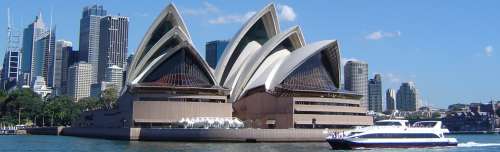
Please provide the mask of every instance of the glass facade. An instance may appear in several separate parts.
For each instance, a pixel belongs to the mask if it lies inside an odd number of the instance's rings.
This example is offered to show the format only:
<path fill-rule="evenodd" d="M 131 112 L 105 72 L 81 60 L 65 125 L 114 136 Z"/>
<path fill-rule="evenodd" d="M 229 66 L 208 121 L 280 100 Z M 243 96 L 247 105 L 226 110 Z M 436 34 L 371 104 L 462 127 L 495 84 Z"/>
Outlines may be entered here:
<path fill-rule="evenodd" d="M 195 56 L 188 51 L 187 48 L 183 48 L 170 57 L 165 61 L 153 70 L 141 83 L 148 83 L 159 84 L 169 86 L 192 87 L 212 87 L 214 84 L 210 79 L 208 71 L 205 71 L 199 60 L 196 60 Z"/>
<path fill-rule="evenodd" d="M 34 37 L 34 29 L 33 24 L 31 24 L 25 29 L 24 30 L 23 35 L 22 59 L 21 64 L 22 62 L 21 68 L 23 73 L 30 73 L 31 71 L 32 54 Z"/>
<path fill-rule="evenodd" d="M 107 15 L 107 11 L 103 7 L 102 5 L 94 5 L 83 8 L 82 18 L 80 20 L 80 24 L 79 47 L 79 51 L 81 51 L 80 56 L 79 55 L 81 61 L 85 61 L 92 64 L 92 70 L 91 75 L 92 83 L 96 83 L 97 81 L 99 53 L 100 29 L 100 21 L 103 17 Z"/>
<path fill-rule="evenodd" d="M 221 56 L 225 49 L 228 44 L 228 41 L 220 40 L 214 40 L 216 41 L 207 42 L 206 47 L 206 54 L 205 58 L 211 68 L 215 69 Z"/>

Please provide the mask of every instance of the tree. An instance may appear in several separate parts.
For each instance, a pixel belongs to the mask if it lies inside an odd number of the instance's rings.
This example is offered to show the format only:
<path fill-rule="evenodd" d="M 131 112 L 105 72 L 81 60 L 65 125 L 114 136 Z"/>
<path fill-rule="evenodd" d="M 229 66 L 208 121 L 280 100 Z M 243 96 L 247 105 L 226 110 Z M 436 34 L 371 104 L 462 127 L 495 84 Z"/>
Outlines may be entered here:
<path fill-rule="evenodd" d="M 437 112 L 433 112 L 432 115 L 432 119 L 440 119 L 441 117 L 441 113 L 436 111 Z"/>
<path fill-rule="evenodd" d="M 93 97 L 87 97 L 80 99 L 77 103 L 77 104 L 81 112 L 85 111 L 94 110 L 100 109 L 104 107 L 104 103 L 102 103 L 102 101 L 97 98 Z"/>
<path fill-rule="evenodd" d="M 56 125 L 70 125 L 72 120 L 77 117 L 81 113 L 80 109 L 76 103 L 71 98 L 67 96 L 56 96 L 58 97 L 49 98 L 47 102 L 44 107 L 44 111 L 46 115 L 50 121 L 51 126 Z"/>
<path fill-rule="evenodd" d="M 117 90 L 115 86 L 112 86 L 107 88 L 102 92 L 101 99 L 104 103 L 105 104 L 107 109 L 113 109 L 115 106 L 118 99 Z"/>
<path fill-rule="evenodd" d="M 41 109 L 42 102 L 41 97 L 29 89 L 23 88 L 25 89 L 18 89 L 10 92 L 6 97 L 4 93 L 0 93 L 0 101 L 1 99 L 0 112 L 2 121 L 11 125 L 19 123 L 24 124 L 27 122 L 35 122 L 36 119 Z M 11 121 L 14 117 L 16 121 Z"/>

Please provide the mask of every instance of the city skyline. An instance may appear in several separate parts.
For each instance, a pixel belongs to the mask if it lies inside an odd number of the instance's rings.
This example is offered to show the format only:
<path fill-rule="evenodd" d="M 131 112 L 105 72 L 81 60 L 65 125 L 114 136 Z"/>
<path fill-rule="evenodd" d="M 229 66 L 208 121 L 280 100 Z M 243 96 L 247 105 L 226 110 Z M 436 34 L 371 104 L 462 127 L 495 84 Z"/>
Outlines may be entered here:
<path fill-rule="evenodd" d="M 286 29 L 292 25 L 299 24 L 307 37 L 306 42 L 327 38 L 340 39 L 342 56 L 347 59 L 358 59 L 370 63 L 369 78 L 375 73 L 382 73 L 384 91 L 388 88 L 397 88 L 403 81 L 415 81 L 418 87 L 424 104 L 443 107 L 452 103 L 460 102 L 464 103 L 481 101 L 485 102 L 499 97 L 495 92 L 495 88 L 500 82 L 494 80 L 500 72 L 493 69 L 500 64 L 495 53 L 495 42 L 499 41 L 493 28 L 500 25 L 499 21 L 491 21 L 500 16 L 495 10 L 493 2 L 484 1 L 479 3 L 445 5 L 440 2 L 427 1 L 422 4 L 409 2 L 390 4 L 390 10 L 376 10 L 388 3 L 366 3 L 359 6 L 345 2 L 320 2 L 316 4 L 300 5 L 304 2 L 281 1 L 276 2 L 280 16 L 288 14 L 288 17 L 281 17 L 282 29 Z M 133 5 L 119 6 L 117 1 L 74 2 L 67 7 L 57 6 L 65 3 L 57 1 L 45 2 L 34 2 L 30 5 L 26 2 L 2 1 L 0 28 L 6 29 L 6 7 L 11 8 L 11 14 L 14 18 L 14 26 L 19 30 L 25 28 L 28 22 L 32 22 L 41 9 L 43 13 L 45 23 L 50 25 L 50 10 L 53 9 L 54 23 L 57 27 L 57 40 L 62 39 L 68 40 L 74 43 L 74 48 L 78 48 L 79 21 L 83 7 L 95 4 L 103 5 L 110 15 L 119 15 L 131 17 L 129 43 L 129 53 L 134 52 L 144 32 L 157 14 L 166 4 L 157 5 L 158 2 L 137 3 Z M 243 24 L 237 17 L 244 18 L 246 13 L 250 13 L 265 5 L 268 1 L 260 1 L 255 4 L 241 5 L 231 8 L 223 5 L 221 1 L 199 2 L 177 3 L 188 27 L 195 30 L 190 31 L 199 53 L 204 54 L 204 44 L 209 41 L 219 39 L 230 39 L 232 34 Z M 314 13 L 319 18 L 329 18 L 334 17 L 339 20 L 335 22 L 329 20 L 323 21 L 312 18 L 316 21 L 308 24 L 307 16 L 313 13 L 311 8 L 318 6 L 320 10 L 326 6 L 334 7 L 335 12 L 329 13 Z M 480 6 L 484 8 L 471 14 L 461 12 L 461 8 L 476 7 Z M 430 8 L 424 5 L 437 3 L 438 8 Z M 0 49 L 5 50 L 5 39 L 0 44 Z M 408 17 L 394 16 L 393 11 L 400 11 L 400 15 Z M 464 27 L 478 27 L 471 30 L 463 31 Z M 5 37 L 6 33 L 3 29 L 0 34 Z M 23 26 L 19 25 L 22 17 Z M 488 22 L 479 25 L 480 21 Z M 465 72 L 465 68 L 473 71 Z M 459 20 L 459 16 L 466 18 Z M 385 17 L 392 19 L 381 19 Z M 326 28 L 332 26 L 336 28 Z"/>

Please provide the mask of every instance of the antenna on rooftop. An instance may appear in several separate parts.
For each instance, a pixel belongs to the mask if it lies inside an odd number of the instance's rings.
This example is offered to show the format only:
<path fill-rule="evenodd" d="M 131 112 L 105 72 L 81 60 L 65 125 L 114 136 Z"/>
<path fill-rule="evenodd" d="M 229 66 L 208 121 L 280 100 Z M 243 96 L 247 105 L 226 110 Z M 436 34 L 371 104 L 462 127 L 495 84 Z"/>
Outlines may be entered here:
<path fill-rule="evenodd" d="M 10 11 L 10 8 L 7 8 L 7 21 L 8 19 L 7 24 L 7 28 L 10 29 L 11 27 Z"/>

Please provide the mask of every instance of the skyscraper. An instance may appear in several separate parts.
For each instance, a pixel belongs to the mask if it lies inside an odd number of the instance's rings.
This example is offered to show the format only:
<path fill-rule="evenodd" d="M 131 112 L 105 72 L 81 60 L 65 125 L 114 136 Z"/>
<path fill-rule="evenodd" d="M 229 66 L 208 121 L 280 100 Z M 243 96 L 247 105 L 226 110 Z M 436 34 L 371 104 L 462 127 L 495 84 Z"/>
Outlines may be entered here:
<path fill-rule="evenodd" d="M 90 96 L 91 80 L 91 68 L 92 68 L 91 64 L 90 64 L 83 61 L 76 63 L 71 66 L 68 71 L 69 77 L 68 82 L 68 95 L 72 97 L 73 97 L 74 101 L 77 102 L 82 98 L 88 97 Z"/>
<path fill-rule="evenodd" d="M 387 89 L 386 94 L 386 109 L 388 112 L 392 112 L 392 111 L 396 110 L 396 91 L 393 89 Z"/>
<path fill-rule="evenodd" d="M 42 16 L 41 12 L 35 19 L 33 23 L 29 24 L 27 28 L 24 29 L 23 34 L 23 40 L 21 54 L 22 54 L 21 61 L 21 71 L 23 79 L 23 85 L 30 85 L 32 80 L 32 73 L 33 57 L 35 50 L 36 45 L 35 45 L 37 40 L 45 33 L 47 33 L 47 30 L 44 23 L 43 24 Z"/>
<path fill-rule="evenodd" d="M 68 61 L 70 56 L 69 55 L 72 51 L 72 43 L 69 41 L 62 40 L 58 40 L 56 43 L 56 48 L 54 54 L 53 68 L 54 74 L 52 78 L 53 80 L 53 84 L 52 86 L 54 90 L 56 95 L 60 95 L 65 93 L 66 92 L 67 82 L 67 74 L 69 66 Z"/>
<path fill-rule="evenodd" d="M 225 40 L 214 40 L 216 41 L 211 41 L 206 43 L 206 50 L 205 54 L 206 54 L 205 58 L 211 68 L 215 69 L 220 58 L 229 41 Z"/>
<path fill-rule="evenodd" d="M 104 9 L 102 5 L 95 5 L 89 6 L 83 9 L 82 17 L 80 21 L 80 30 L 79 45 L 80 57 L 82 61 L 86 61 L 92 65 L 92 74 L 91 78 L 93 83 L 97 83 L 97 76 L 99 53 L 100 25 L 100 20 L 108 13 Z"/>
<path fill-rule="evenodd" d="M 125 66 L 125 70 L 129 71 L 128 70 L 130 65 L 131 64 L 134 57 L 134 54 L 132 54 L 128 56 L 126 62 L 127 60 L 127 66 Z"/>
<path fill-rule="evenodd" d="M 399 111 L 417 111 L 418 108 L 420 108 L 421 103 L 419 96 L 418 90 L 416 88 L 414 83 L 412 82 L 406 82 L 401 84 L 399 91 L 398 89 L 397 94 L 396 102 L 397 102 L 396 106 Z"/>
<path fill-rule="evenodd" d="M 7 30 L 7 39 L 4 58 L 2 71 L 1 76 L 1 89 L 8 90 L 16 86 L 18 81 L 19 81 L 20 65 L 20 43 L 21 34 L 16 29 L 11 26 L 10 13 L 10 9 L 7 9 L 7 14 L 8 12 L 7 19 L 8 17 Z"/>
<path fill-rule="evenodd" d="M 123 68 L 119 67 L 115 65 L 112 65 L 106 69 L 106 74 L 105 78 L 107 78 L 104 80 L 114 86 L 118 93 L 120 92 L 122 88 L 123 78 Z"/>
<path fill-rule="evenodd" d="M 32 55 L 31 76 L 33 82 L 37 76 L 42 76 L 48 84 L 48 86 L 52 86 L 53 82 L 52 80 L 53 74 L 53 57 L 55 50 L 55 29 L 53 29 L 42 34 L 35 42 L 35 47 L 34 51 Z"/>
<path fill-rule="evenodd" d="M 128 25 L 129 21 L 128 17 L 118 16 L 106 16 L 101 19 L 100 28 L 99 55 L 98 65 L 98 82 L 105 81 L 106 77 L 106 69 L 111 66 L 115 65 L 123 70 L 124 65 L 126 65 L 126 60 L 128 48 Z"/>
<path fill-rule="evenodd" d="M 368 109 L 368 65 L 366 62 L 358 61 L 349 61 L 345 64 L 344 69 L 344 85 L 346 90 L 353 91 L 359 94 L 364 96 L 361 100 L 361 107 L 366 108 L 367 111 Z"/>
<path fill-rule="evenodd" d="M 368 93 L 368 109 L 375 112 L 382 112 L 382 84 L 381 75 L 379 74 L 375 74 L 374 78 L 369 80 L 368 87 L 369 92 Z"/>
<path fill-rule="evenodd" d="M 19 56 L 19 49 L 9 48 L 7 48 L 5 54 L 4 58 L 3 63 L 1 78 L 1 85 L 2 83 L 1 89 L 8 90 L 16 86 L 17 82 L 18 78 L 19 80 L 18 74 Z"/>

